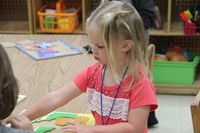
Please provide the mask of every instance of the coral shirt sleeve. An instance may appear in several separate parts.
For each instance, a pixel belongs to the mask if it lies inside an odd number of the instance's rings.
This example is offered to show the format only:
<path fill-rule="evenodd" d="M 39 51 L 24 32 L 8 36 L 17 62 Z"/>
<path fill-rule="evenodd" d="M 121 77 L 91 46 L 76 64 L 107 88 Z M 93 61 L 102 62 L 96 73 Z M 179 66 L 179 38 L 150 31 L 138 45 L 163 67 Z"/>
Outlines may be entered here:
<path fill-rule="evenodd" d="M 86 92 L 88 82 L 87 78 L 87 74 L 88 68 L 85 69 L 78 73 L 79 74 L 75 76 L 74 81 L 74 82 L 77 86 L 82 92 Z"/>
<path fill-rule="evenodd" d="M 152 82 L 148 80 L 141 80 L 143 81 L 139 81 L 136 85 L 135 84 L 131 91 L 130 96 L 130 109 L 135 108 L 142 106 L 150 106 L 150 111 L 151 111 L 155 110 L 158 106 L 157 100 L 156 99 L 156 95 L 155 88 Z"/>

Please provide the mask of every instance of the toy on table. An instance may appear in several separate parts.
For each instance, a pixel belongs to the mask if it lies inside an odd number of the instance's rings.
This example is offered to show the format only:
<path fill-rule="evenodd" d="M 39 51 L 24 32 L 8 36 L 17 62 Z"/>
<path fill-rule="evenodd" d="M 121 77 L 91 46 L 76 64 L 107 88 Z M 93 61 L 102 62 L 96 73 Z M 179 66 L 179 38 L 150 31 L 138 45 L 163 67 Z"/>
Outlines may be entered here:
<path fill-rule="evenodd" d="M 85 114 L 77 113 L 59 112 L 53 112 L 47 115 L 37 119 L 33 121 L 33 124 L 35 131 L 33 132 L 38 133 L 64 133 L 61 130 L 62 127 L 67 125 L 68 124 L 67 121 L 71 119 L 73 119 L 78 123 L 86 125 L 94 125 L 94 119 L 92 115 L 93 114 Z"/>
<path fill-rule="evenodd" d="M 83 53 L 78 49 L 73 46 L 62 40 L 50 40 L 48 41 L 34 42 L 26 44 L 17 44 L 16 47 L 20 50 L 32 57 L 33 59 L 38 60 L 52 58 L 64 56 L 79 54 Z"/>

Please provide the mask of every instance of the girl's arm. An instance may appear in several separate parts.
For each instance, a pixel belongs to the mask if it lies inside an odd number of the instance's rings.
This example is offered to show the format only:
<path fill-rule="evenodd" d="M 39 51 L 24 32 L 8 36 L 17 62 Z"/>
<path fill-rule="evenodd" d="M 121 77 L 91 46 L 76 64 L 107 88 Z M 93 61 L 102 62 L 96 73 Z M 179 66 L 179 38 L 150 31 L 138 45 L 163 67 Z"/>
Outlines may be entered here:
<path fill-rule="evenodd" d="M 149 113 L 149 106 L 142 106 L 144 107 L 140 107 L 133 109 L 132 109 L 129 111 L 128 122 L 121 123 L 113 125 L 103 126 L 96 126 L 94 133 L 125 133 L 142 133 L 146 125 L 147 127 L 147 121 Z"/>
<path fill-rule="evenodd" d="M 19 116 L 21 117 L 18 116 L 14 116 L 16 117 L 11 117 L 7 119 L 7 122 L 10 123 L 13 128 L 14 128 L 30 131 L 34 131 L 32 124 L 32 123 L 28 118 L 24 116 Z"/>
<path fill-rule="evenodd" d="M 72 82 L 68 84 L 68 85 L 54 91 L 50 93 L 49 93 L 42 98 L 31 106 L 23 113 L 20 115 L 24 115 L 26 116 L 31 120 L 33 120 L 39 117 L 41 117 L 51 112 L 67 103 L 82 93 L 79 89 L 74 82 Z"/>
<path fill-rule="evenodd" d="M 70 122 L 70 125 L 62 128 L 63 131 L 66 131 L 76 133 L 142 133 L 144 129 L 147 125 L 147 121 L 149 113 L 149 106 L 142 106 L 137 108 L 129 110 L 128 122 L 122 122 L 117 124 L 109 125 L 100 125 L 90 126 L 86 126 L 79 124 L 76 123 L 72 121 L 68 121 L 69 124 Z"/>

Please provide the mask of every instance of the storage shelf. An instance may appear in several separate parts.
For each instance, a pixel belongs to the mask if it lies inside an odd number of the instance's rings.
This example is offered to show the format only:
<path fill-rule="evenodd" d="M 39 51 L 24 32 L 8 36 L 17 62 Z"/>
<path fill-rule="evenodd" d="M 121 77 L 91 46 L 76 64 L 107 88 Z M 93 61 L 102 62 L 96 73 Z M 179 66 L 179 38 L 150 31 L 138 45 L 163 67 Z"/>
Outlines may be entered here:
<path fill-rule="evenodd" d="M 168 32 L 162 31 L 164 30 L 151 29 L 150 32 L 150 36 L 153 36 L 151 37 L 156 36 L 167 36 L 165 37 L 170 36 L 199 36 L 200 34 L 200 33 L 197 33 L 193 35 L 184 34 L 184 32 L 180 31 L 175 31 L 171 30 L 173 31 L 166 33 Z"/>
<path fill-rule="evenodd" d="M 164 36 L 168 35 L 167 26 L 165 22 L 164 27 L 163 29 L 157 29 L 153 27 L 149 30 L 150 34 L 150 35 L 155 36 Z"/>
<path fill-rule="evenodd" d="M 84 32 L 82 25 L 81 25 L 76 29 L 75 30 L 73 33 L 68 33 L 71 34 L 85 34 L 85 30 Z M 36 33 L 40 34 L 44 34 L 46 33 L 42 32 L 38 27 L 35 31 Z M 54 34 L 56 33 L 51 33 Z M 50 34 L 49 32 L 48 34 Z M 58 32 L 57 34 L 59 34 Z M 63 34 L 62 32 L 61 34 Z M 67 34 L 66 32 L 65 34 Z"/>
<path fill-rule="evenodd" d="M 39 29 L 38 10 L 47 2 L 55 2 L 58 0 L 13 0 L 12 3 L 4 0 L 4 2 L 8 2 L 8 4 L 3 4 L 2 7 L 5 6 L 5 8 L 0 9 L 0 13 L 9 17 L 0 17 L 0 33 L 13 33 L 42 34 L 46 34 Z M 162 44 L 167 45 L 170 40 L 173 36 L 184 36 L 182 37 L 190 36 L 199 37 L 200 33 L 192 35 L 188 35 L 184 34 L 183 29 L 183 23 L 180 18 L 179 13 L 187 8 L 187 6 L 200 2 L 200 0 L 193 1 L 161 0 L 154 0 L 154 2 L 159 8 L 162 18 L 164 22 L 164 28 L 159 30 L 160 29 L 152 28 L 150 30 L 150 36 Z M 200 73 L 198 77 L 193 85 L 182 85 L 160 84 L 155 84 L 157 93 L 174 94 L 196 94 L 200 89 Z M 94 8 L 95 3 L 91 0 L 69 0 L 75 2 L 81 2 L 82 6 L 81 24 L 72 34 L 86 34 L 85 28 L 85 24 L 87 17 L 91 12 Z M 10 5 L 14 4 L 20 5 L 20 9 L 24 14 L 20 13 L 16 13 L 13 17 L 13 13 L 10 13 Z M 200 53 L 200 49 L 197 47 L 198 53 Z M 3 13 L 6 11 L 7 13 Z M 25 18 L 24 20 L 24 16 L 26 16 Z"/>
<path fill-rule="evenodd" d="M 175 36 L 177 35 L 186 36 L 188 35 L 184 33 L 183 25 L 184 25 L 182 21 L 172 21 L 170 27 L 170 31 L 166 30 L 168 29 L 168 26 L 166 22 L 163 29 L 158 29 L 154 28 L 154 27 L 150 29 L 150 35 L 153 36 Z M 194 36 L 198 36 L 200 33 L 195 33 L 197 34 L 191 34 Z"/>
<path fill-rule="evenodd" d="M 154 28 L 150 29 L 150 33 L 152 40 L 156 42 L 157 46 L 156 47 L 162 46 L 166 47 L 171 45 L 175 45 L 182 46 L 189 49 L 189 50 L 194 51 L 200 54 L 199 44 L 200 36 L 199 38 L 200 33 L 190 35 L 184 34 L 184 27 L 183 22 L 180 17 L 179 13 L 187 9 L 192 5 L 197 5 L 200 1 L 200 0 L 193 1 L 189 1 L 169 0 L 164 0 L 162 1 L 158 0 L 154 0 L 155 5 L 159 7 L 161 15 L 161 18 L 164 20 L 165 24 L 164 28 L 162 30 L 158 30 Z M 168 94 L 192 94 L 196 95 L 200 90 L 200 73 L 196 72 L 197 76 L 195 82 L 191 85 L 183 85 L 163 84 L 155 84 L 156 90 L 157 93 Z"/>
<path fill-rule="evenodd" d="M 31 33 L 29 29 L 29 22 L 25 21 L 0 21 L 0 33 Z"/>
<path fill-rule="evenodd" d="M 0 2 L 0 33 L 33 33 L 32 22 L 32 18 L 31 1 L 29 0 L 2 0 L 4 1 Z"/>

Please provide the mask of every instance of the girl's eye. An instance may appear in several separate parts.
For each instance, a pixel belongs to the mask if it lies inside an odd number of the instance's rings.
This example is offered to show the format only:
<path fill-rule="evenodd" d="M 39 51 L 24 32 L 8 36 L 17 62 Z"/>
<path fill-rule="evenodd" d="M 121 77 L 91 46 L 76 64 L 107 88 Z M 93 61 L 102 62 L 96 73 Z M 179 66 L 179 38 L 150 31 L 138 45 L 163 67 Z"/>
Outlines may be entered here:
<path fill-rule="evenodd" d="M 97 47 L 101 49 L 105 47 L 103 46 L 101 46 L 97 45 Z"/>

